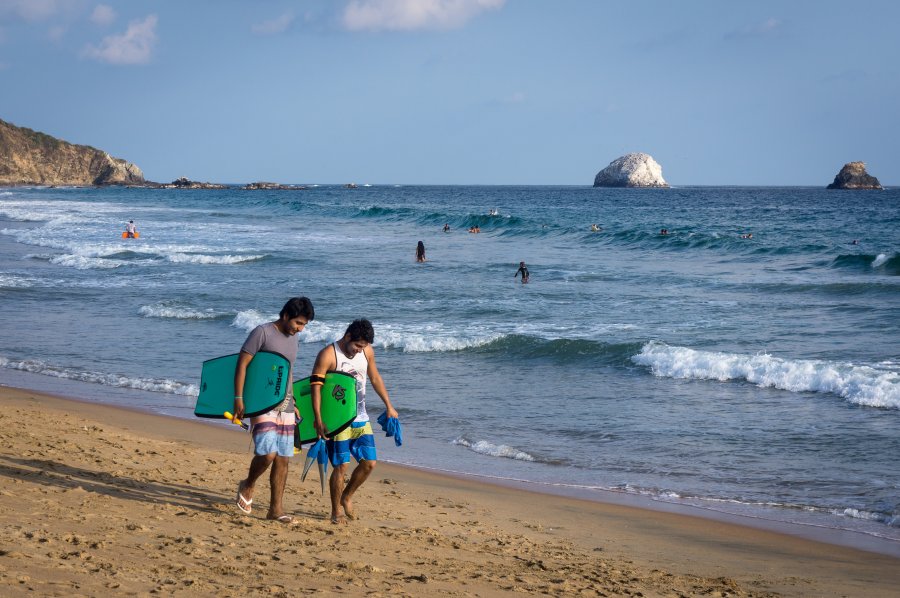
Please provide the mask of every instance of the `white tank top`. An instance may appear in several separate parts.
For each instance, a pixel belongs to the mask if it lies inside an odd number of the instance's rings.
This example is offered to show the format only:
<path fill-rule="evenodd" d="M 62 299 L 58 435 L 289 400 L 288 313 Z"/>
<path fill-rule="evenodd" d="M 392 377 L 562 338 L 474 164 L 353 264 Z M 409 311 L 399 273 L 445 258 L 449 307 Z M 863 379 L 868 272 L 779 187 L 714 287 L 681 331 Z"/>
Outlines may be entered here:
<path fill-rule="evenodd" d="M 356 380 L 357 406 L 357 416 L 353 423 L 361 423 L 369 421 L 365 403 L 367 373 L 368 363 L 364 351 L 360 351 L 351 359 L 346 356 L 339 346 L 338 342 L 334 342 L 334 347 L 336 359 L 336 370 L 353 376 Z"/>

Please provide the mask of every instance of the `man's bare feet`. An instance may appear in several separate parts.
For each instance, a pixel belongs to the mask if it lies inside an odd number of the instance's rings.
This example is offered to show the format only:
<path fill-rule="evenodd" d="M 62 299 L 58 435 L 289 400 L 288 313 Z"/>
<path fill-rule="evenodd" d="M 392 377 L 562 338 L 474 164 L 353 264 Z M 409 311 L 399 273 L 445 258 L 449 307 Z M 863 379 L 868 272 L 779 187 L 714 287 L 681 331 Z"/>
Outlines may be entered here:
<path fill-rule="evenodd" d="M 357 518 L 354 511 L 352 507 L 352 501 L 343 497 L 340 501 L 347 519 L 352 520 L 356 520 Z"/>

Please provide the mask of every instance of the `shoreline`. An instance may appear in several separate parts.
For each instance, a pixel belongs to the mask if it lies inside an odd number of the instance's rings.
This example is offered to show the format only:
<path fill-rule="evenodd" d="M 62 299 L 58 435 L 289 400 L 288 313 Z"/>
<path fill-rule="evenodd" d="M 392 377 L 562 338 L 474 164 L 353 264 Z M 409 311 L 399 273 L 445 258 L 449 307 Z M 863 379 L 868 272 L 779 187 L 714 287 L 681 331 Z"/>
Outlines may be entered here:
<path fill-rule="evenodd" d="M 633 492 L 531 480 L 474 473 L 424 465 L 407 464 L 382 458 L 379 463 L 451 478 L 533 493 L 539 496 L 568 498 L 703 519 L 786 535 L 802 539 L 875 553 L 900 559 L 900 542 L 872 533 L 804 522 L 790 521 L 734 512 L 681 502 L 659 499 L 652 496 Z M 0 390 L 8 388 L 88 405 L 173 419 L 217 429 L 229 434 L 243 434 L 240 430 L 218 425 L 218 420 L 207 420 L 200 418 L 186 418 L 172 412 L 160 411 L 90 398 L 87 393 L 94 393 L 93 384 L 74 381 L 76 385 L 86 387 L 76 394 L 69 395 L 58 392 L 52 383 L 43 388 L 27 385 L 27 378 L 40 375 L 15 371 L 16 374 L 27 374 L 26 379 L 11 383 L 0 382 Z M 385 440 L 376 428 L 377 441 L 382 447 Z M 121 389 L 124 397 L 135 389 Z M 116 389 L 104 389 L 109 392 Z"/>
<path fill-rule="evenodd" d="M 318 480 L 299 482 L 300 458 L 292 463 L 285 500 L 296 521 L 287 526 L 262 519 L 268 499 L 267 481 L 261 480 L 253 515 L 244 517 L 233 506 L 234 488 L 249 464 L 248 438 L 225 427 L 3 386 L 0 391 L 4 409 L 0 415 L 0 469 L 7 481 L 0 493 L 0 521 L 4 531 L 0 554 L 0 585 L 13 592 L 70 593 L 74 587 L 82 594 L 166 592 L 211 595 L 238 595 L 249 589 L 287 595 L 310 591 L 423 595 L 444 594 L 494 596 L 513 592 L 598 595 L 641 592 L 646 596 L 713 594 L 735 596 L 808 595 L 893 595 L 900 582 L 898 558 L 712 519 L 536 492 L 381 462 L 357 498 L 360 520 L 338 527 L 328 521 L 327 495 L 321 497 Z"/>

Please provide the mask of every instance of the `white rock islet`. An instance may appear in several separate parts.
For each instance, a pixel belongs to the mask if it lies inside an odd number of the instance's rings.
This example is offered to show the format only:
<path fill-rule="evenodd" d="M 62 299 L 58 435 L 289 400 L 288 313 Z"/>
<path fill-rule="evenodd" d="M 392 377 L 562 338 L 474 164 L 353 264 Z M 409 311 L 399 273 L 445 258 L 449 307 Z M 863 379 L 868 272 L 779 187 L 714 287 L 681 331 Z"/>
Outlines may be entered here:
<path fill-rule="evenodd" d="M 669 186 L 662 176 L 662 167 L 650 155 L 643 153 L 630 153 L 616 159 L 596 175 L 593 187 L 637 187 L 668 188 Z"/>

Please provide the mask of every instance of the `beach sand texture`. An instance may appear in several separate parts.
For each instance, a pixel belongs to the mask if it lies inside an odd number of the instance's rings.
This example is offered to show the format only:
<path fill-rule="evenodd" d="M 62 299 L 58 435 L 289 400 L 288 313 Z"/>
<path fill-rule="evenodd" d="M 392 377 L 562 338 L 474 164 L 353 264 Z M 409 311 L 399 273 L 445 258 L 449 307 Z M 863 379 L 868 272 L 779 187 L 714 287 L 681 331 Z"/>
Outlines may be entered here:
<path fill-rule="evenodd" d="M 583 596 L 895 596 L 900 583 L 900 559 L 694 517 L 543 495 L 381 463 L 354 501 L 359 520 L 340 526 L 330 524 L 327 496 L 321 496 L 316 470 L 301 484 L 302 458 L 292 461 L 285 504 L 296 520 L 290 525 L 264 520 L 268 499 L 268 478 L 259 481 L 251 516 L 243 515 L 233 506 L 236 484 L 245 474 L 250 458 L 249 435 L 217 426 L 51 397 L 23 390 L 0 388 L 0 474 L 0 595 L 78 595 L 289 596 L 312 593 L 355 596 L 495 596 L 516 593 Z"/>

